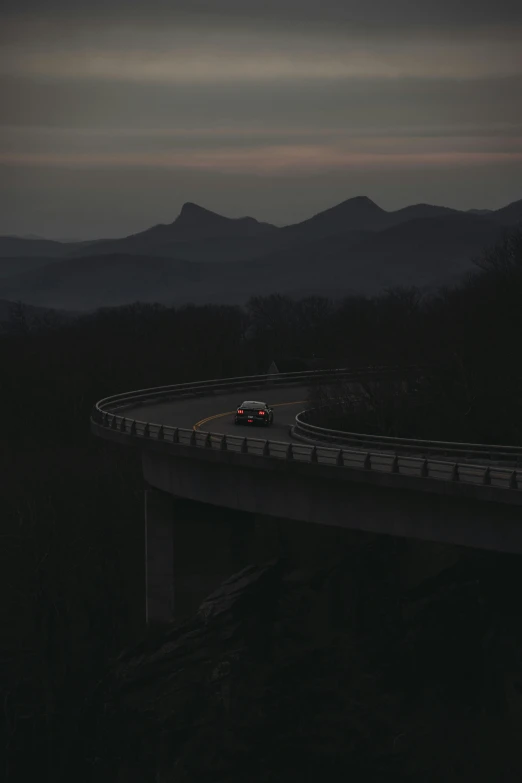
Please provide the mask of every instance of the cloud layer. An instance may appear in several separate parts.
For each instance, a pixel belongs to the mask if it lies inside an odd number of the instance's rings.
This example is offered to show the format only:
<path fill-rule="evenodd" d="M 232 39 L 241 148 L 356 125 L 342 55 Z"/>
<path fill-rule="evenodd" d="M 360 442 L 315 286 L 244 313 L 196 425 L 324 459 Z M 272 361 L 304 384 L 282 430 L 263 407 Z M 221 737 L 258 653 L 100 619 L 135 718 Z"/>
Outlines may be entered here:
<path fill-rule="evenodd" d="M 336 192 L 339 174 L 348 177 L 344 198 L 354 195 L 366 171 L 369 195 L 379 200 L 378 174 L 382 172 L 382 192 L 388 192 L 388 171 L 418 173 L 418 200 L 430 200 L 425 172 L 447 177 L 447 204 L 455 194 L 453 180 L 479 170 L 490 180 L 480 204 L 451 204 L 455 206 L 485 206 L 522 197 L 513 186 L 513 173 L 522 163 L 522 4 L 504 0 L 491 5 L 443 0 L 435 4 L 382 0 L 367 2 L 265 0 L 262 6 L 236 0 L 202 1 L 163 2 L 159 0 L 112 0 L 88 4 L 51 0 L 43 7 L 34 0 L 25 0 L 22 15 L 19 4 L 8 0 L 0 30 L 0 101 L 3 108 L 0 130 L 0 160 L 19 198 L 48 172 L 49 199 L 54 198 L 53 171 L 106 171 L 124 178 L 125 172 L 163 171 L 197 179 L 199 191 L 190 198 L 207 204 L 217 177 L 273 177 L 286 182 L 298 205 L 309 205 L 299 187 L 289 187 L 296 177 L 320 177 L 322 187 Z M 4 188 L 0 193 L 6 200 L 4 218 L 33 231 L 38 217 L 17 212 Z M 392 207 L 404 204 L 404 195 L 398 187 Z M 133 193 L 127 193 L 129 212 L 134 214 Z M 259 196 L 249 211 L 264 208 Z M 13 226 L 0 225 L 0 231 L 14 231 Z"/>

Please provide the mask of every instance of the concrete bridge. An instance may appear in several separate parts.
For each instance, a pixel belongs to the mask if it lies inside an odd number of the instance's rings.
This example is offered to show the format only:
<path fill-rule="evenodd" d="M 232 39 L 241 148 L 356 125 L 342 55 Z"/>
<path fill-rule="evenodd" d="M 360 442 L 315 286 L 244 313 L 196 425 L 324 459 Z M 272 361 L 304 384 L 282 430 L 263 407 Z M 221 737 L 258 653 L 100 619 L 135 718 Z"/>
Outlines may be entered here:
<path fill-rule="evenodd" d="M 99 401 L 92 412 L 91 432 L 139 451 L 146 483 L 147 611 L 148 621 L 169 621 L 174 615 L 175 560 L 173 498 L 186 498 L 210 505 L 257 515 L 257 519 L 281 519 L 506 552 L 522 552 L 522 470 L 518 468 L 522 450 L 473 444 L 439 444 L 435 442 L 372 438 L 358 434 L 359 449 L 352 440 L 345 445 L 337 432 L 335 444 L 313 439 L 313 427 L 305 440 L 292 437 L 296 416 L 308 407 L 311 386 L 340 380 L 356 393 L 361 382 L 400 372 L 393 368 L 365 368 L 258 376 L 177 385 L 122 394 Z M 275 420 L 271 428 L 244 431 L 233 423 L 233 414 L 242 399 L 262 399 L 274 408 Z"/>

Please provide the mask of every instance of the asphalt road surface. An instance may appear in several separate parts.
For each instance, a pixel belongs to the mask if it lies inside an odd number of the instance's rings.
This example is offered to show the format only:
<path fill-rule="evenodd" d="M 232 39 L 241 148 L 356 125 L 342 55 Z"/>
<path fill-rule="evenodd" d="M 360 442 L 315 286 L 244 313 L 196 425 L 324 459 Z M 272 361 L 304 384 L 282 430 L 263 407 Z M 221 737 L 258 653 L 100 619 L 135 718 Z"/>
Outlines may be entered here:
<path fill-rule="evenodd" d="M 264 387 L 258 389 L 175 400 L 168 402 L 137 406 L 120 412 L 128 419 L 133 419 L 151 424 L 166 425 L 188 430 L 196 429 L 196 431 L 239 436 L 248 435 L 253 438 L 284 443 L 293 442 L 288 431 L 294 423 L 296 414 L 310 406 L 307 398 L 309 389 L 304 386 L 278 387 Z M 235 425 L 234 416 L 238 406 L 245 400 L 253 400 L 264 401 L 274 409 L 274 420 L 272 425 L 268 427 L 261 425 Z M 479 454 L 471 458 L 460 457 L 459 461 L 462 471 L 464 464 L 469 463 L 468 470 L 476 473 L 474 484 L 482 480 L 483 468 L 473 466 L 487 464 L 493 469 L 500 466 L 507 476 L 512 468 L 506 469 L 508 463 L 491 461 Z M 447 468 L 452 468 L 453 460 L 441 455 L 440 460 L 441 468 L 446 476 Z M 505 486 L 507 480 L 505 475 L 500 485 Z M 492 483 L 498 483 L 497 479 L 492 475 Z M 418 467 L 410 468 L 416 473 Z M 380 452 L 388 451 L 381 448 Z"/>
<path fill-rule="evenodd" d="M 289 441 L 289 427 L 294 424 L 296 414 L 308 407 L 307 397 L 308 387 L 268 388 L 193 398 L 187 398 L 126 409 L 124 415 L 128 418 L 151 423 L 232 435 L 243 435 L 249 434 L 253 437 L 266 438 L 277 441 Z M 234 420 L 235 410 L 245 400 L 263 401 L 275 409 L 273 424 L 268 427 L 261 425 L 235 425 Z"/>

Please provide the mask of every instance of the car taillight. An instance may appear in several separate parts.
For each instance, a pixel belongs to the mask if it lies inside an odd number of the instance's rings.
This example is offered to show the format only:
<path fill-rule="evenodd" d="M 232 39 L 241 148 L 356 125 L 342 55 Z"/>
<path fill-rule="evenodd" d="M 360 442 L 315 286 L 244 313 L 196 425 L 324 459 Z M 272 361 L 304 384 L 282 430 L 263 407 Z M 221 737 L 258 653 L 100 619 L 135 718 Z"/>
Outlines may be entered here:
<path fill-rule="evenodd" d="M 239 414 L 243 414 L 244 412 L 244 410 L 242 409 L 238 409 L 237 413 Z"/>
<path fill-rule="evenodd" d="M 264 414 L 265 416 L 265 412 L 263 411 L 259 411 L 259 415 L 263 416 Z"/>

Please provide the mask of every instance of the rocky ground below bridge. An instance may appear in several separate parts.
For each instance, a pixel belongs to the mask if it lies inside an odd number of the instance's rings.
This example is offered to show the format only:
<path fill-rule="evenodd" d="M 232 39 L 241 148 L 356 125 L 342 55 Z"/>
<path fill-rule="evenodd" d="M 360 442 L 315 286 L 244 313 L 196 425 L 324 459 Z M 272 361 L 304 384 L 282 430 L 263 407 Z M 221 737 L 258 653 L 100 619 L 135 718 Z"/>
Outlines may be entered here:
<path fill-rule="evenodd" d="M 299 568 L 282 558 L 245 568 L 231 577 L 203 602 L 197 612 L 164 629 L 152 630 L 140 644 L 124 652 L 93 695 L 86 719 L 93 737 L 94 779 L 130 783 L 159 782 L 266 783 L 305 780 L 416 783 L 522 781 L 522 635 L 519 560 L 500 556 L 372 537 L 315 568 Z"/>

